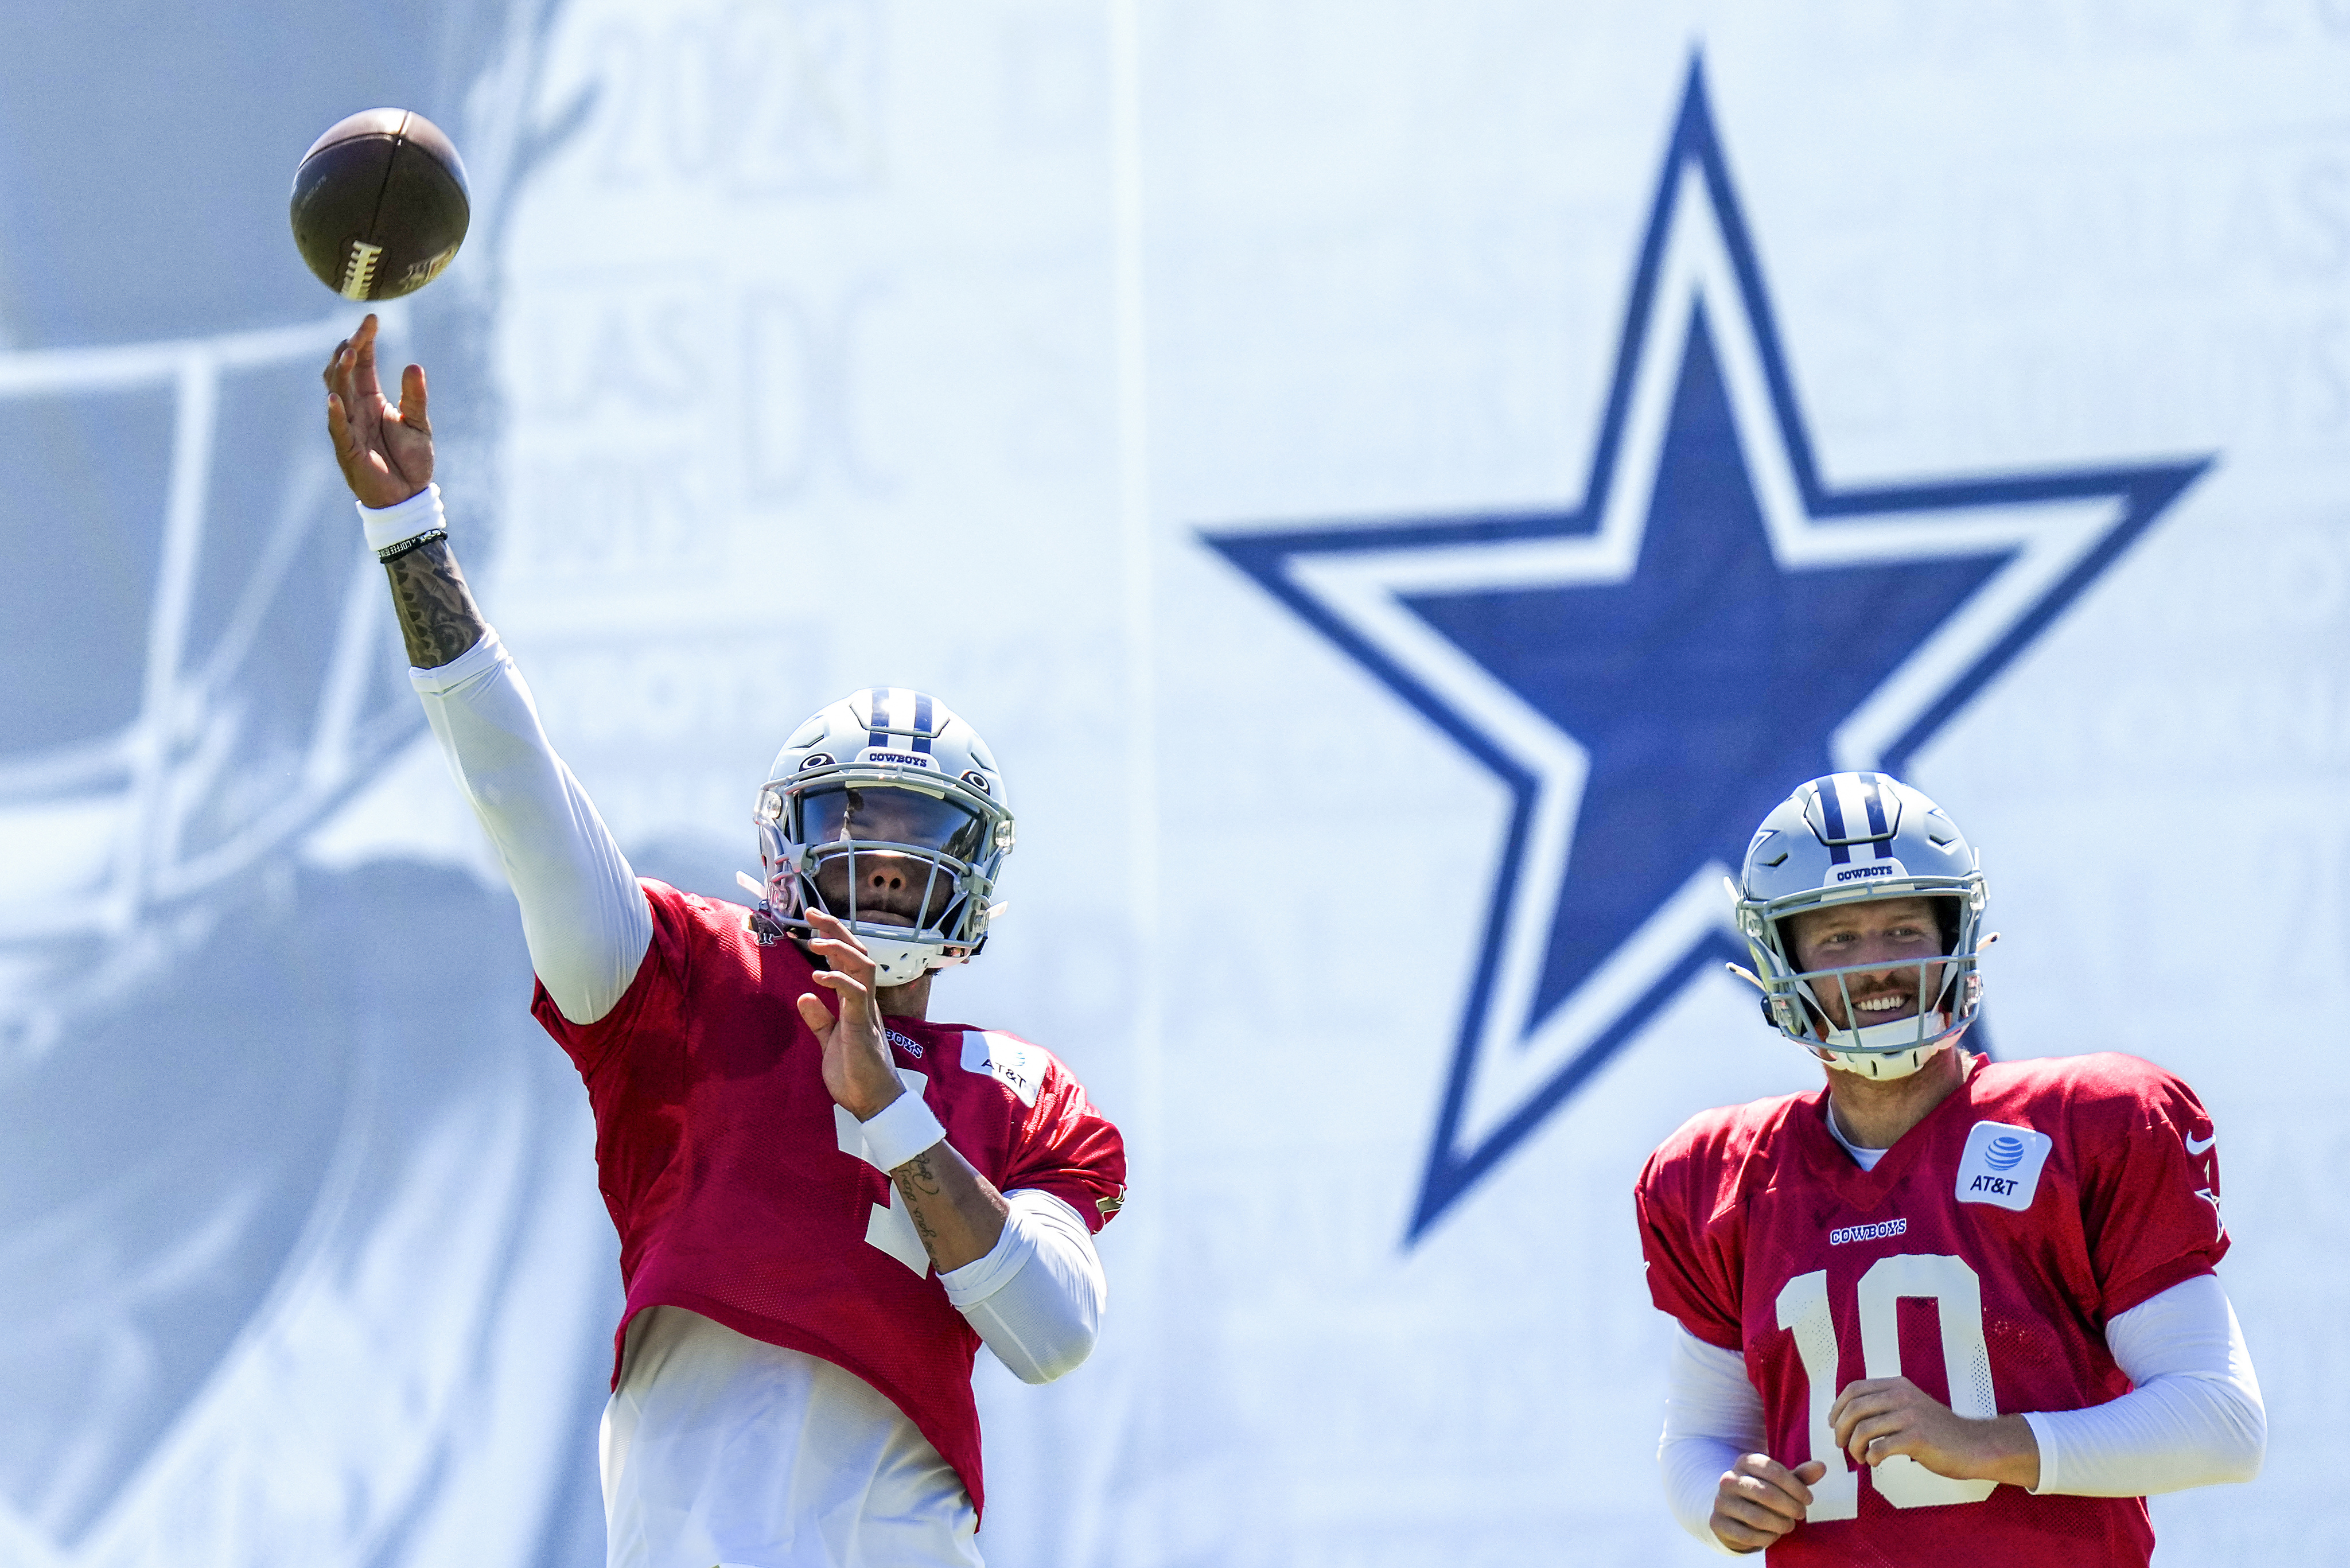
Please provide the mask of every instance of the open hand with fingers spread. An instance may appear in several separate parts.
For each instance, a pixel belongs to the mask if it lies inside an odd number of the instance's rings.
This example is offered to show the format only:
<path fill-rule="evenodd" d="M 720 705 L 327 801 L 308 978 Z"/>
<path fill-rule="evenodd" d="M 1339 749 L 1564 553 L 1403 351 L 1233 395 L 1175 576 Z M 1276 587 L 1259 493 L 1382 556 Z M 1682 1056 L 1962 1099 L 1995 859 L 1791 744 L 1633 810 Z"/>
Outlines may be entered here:
<path fill-rule="evenodd" d="M 1752 1552 L 1766 1548 L 1804 1521 L 1812 1499 L 1810 1485 L 1825 1475 L 1825 1465 L 1814 1459 L 1791 1469 L 1764 1454 L 1751 1453 L 1741 1456 L 1721 1480 L 1709 1526 L 1719 1540 L 1735 1552 Z"/>
<path fill-rule="evenodd" d="M 813 992 L 797 998 L 798 1011 L 823 1049 L 822 1081 L 836 1101 L 861 1121 L 871 1119 L 905 1091 L 896 1074 L 884 1033 L 877 996 L 875 964 L 847 925 L 823 909 L 810 909 L 807 916 L 817 935 L 807 946 L 830 967 L 813 975 L 814 982 L 832 992 L 837 1002 L 838 1018 Z"/>
<path fill-rule="evenodd" d="M 2030 1424 L 2017 1414 L 1981 1419 L 1961 1417 L 1905 1377 L 1858 1380 L 1845 1386 L 1831 1407 L 1829 1419 L 1838 1443 L 1859 1463 L 1874 1466 L 1895 1455 L 1907 1456 L 1934 1473 L 1954 1480 L 1988 1480 L 2031 1489 L 2039 1483 L 2039 1449 Z"/>
<path fill-rule="evenodd" d="M 425 489 L 433 475 L 434 457 L 422 367 L 411 364 L 402 372 L 400 400 L 396 406 L 384 397 L 378 377 L 375 351 L 380 319 L 371 312 L 350 338 L 338 345 L 322 375 L 328 390 L 328 424 L 339 468 L 353 494 L 367 507 L 380 509 L 393 505 Z"/>

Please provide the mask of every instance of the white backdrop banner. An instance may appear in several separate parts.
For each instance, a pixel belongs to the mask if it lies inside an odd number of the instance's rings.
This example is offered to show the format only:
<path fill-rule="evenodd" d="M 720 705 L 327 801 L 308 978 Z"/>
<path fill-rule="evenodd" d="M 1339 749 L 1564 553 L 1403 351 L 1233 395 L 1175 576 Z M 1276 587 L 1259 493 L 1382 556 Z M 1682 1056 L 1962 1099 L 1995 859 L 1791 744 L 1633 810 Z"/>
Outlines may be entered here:
<path fill-rule="evenodd" d="M 281 205 L 300 151 L 343 113 L 398 102 L 451 130 L 474 180 L 474 231 L 446 276 L 389 316 L 387 352 L 429 366 L 452 536 L 561 749 L 643 873 L 731 897 L 764 763 L 799 718 L 857 687 L 918 686 L 971 718 L 1004 763 L 1021 823 L 997 933 L 937 1005 L 1058 1052 L 1128 1135 L 1133 1199 L 1102 1241 L 1113 1304 L 1094 1361 L 1041 1390 L 982 1360 L 993 1563 L 1046 1568 L 1708 1562 L 1666 1516 L 1654 1463 L 1669 1324 L 1648 1305 L 1629 1196 L 1642 1158 L 1692 1112 L 1817 1081 L 1731 979 L 1721 877 L 1777 798 L 1831 768 L 1886 767 L 1937 796 L 1985 854 L 1995 949 L 1980 1043 L 2002 1058 L 2128 1050 L 2184 1074 L 2217 1117 L 2234 1251 L 2222 1270 L 2269 1395 L 2271 1458 L 2258 1482 L 2156 1501 L 2160 1563 L 2322 1563 L 2350 1524 L 2326 1464 L 2345 1376 L 2320 1327 L 2350 1318 L 2340 1167 L 2350 983 L 2350 7 L 2329 0 L 1971 7 L 1310 0 L 520 0 L 373 16 L 18 16 L 0 70 L 0 430 L 10 680 L 0 693 L 0 1565 L 588 1564 L 603 1554 L 592 1446 L 619 1289 L 579 1085 L 536 1025 L 513 907 L 417 718 L 384 599 L 319 434 L 316 369 L 355 317 L 299 268 Z"/>

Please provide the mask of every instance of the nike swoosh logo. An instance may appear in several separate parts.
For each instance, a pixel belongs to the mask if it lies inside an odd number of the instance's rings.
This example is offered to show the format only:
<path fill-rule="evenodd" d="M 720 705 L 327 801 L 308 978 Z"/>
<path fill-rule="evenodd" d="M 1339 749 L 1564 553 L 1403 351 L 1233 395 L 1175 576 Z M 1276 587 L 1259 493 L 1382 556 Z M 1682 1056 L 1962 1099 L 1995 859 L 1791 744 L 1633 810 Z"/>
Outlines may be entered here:
<path fill-rule="evenodd" d="M 2185 1138 L 2185 1147 L 2191 1157 L 2199 1158 L 2210 1149 L 2216 1142 L 2216 1133 L 2199 1141 L 2190 1136 Z"/>

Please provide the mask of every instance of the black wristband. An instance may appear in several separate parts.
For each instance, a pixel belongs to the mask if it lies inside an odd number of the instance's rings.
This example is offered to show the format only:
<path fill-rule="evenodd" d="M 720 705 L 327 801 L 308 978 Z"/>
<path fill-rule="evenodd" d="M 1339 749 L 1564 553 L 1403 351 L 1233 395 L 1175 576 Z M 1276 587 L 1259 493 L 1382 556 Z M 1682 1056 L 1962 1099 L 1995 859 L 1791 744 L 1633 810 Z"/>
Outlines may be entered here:
<path fill-rule="evenodd" d="M 422 546 L 447 537 L 447 530 L 436 528 L 399 542 L 377 553 L 379 561 L 387 564 Z"/>

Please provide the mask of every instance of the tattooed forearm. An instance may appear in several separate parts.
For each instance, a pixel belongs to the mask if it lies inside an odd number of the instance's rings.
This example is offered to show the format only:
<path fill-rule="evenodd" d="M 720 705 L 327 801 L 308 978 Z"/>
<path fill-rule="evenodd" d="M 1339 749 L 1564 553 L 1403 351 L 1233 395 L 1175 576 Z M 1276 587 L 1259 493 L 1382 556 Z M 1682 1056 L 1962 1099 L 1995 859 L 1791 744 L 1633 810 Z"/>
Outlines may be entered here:
<path fill-rule="evenodd" d="M 935 1263 L 938 1254 L 939 1234 L 925 1213 L 925 1199 L 937 1199 L 942 1189 L 931 1165 L 929 1154 L 925 1153 L 898 1168 L 891 1178 L 903 1197 L 918 1234 Z"/>
<path fill-rule="evenodd" d="M 937 1261 L 939 1234 L 920 1208 L 909 1201 L 908 1209 L 918 1234 L 935 1264 Z M 901 1191 L 904 1184 L 900 1181 Z"/>
<path fill-rule="evenodd" d="M 444 539 L 438 540 L 400 556 L 386 565 L 409 660 L 414 668 L 432 669 L 452 662 L 473 646 L 488 628 Z"/>
<path fill-rule="evenodd" d="M 943 1272 L 964 1266 L 988 1254 L 1001 1238 L 1008 1212 L 1003 1196 L 949 1142 L 941 1141 L 889 1171 L 889 1177 L 934 1266 Z"/>
<path fill-rule="evenodd" d="M 938 1196 L 943 1189 L 932 1165 L 932 1153 L 926 1150 L 898 1168 L 895 1177 L 910 1202 L 917 1194 L 932 1197 Z"/>

